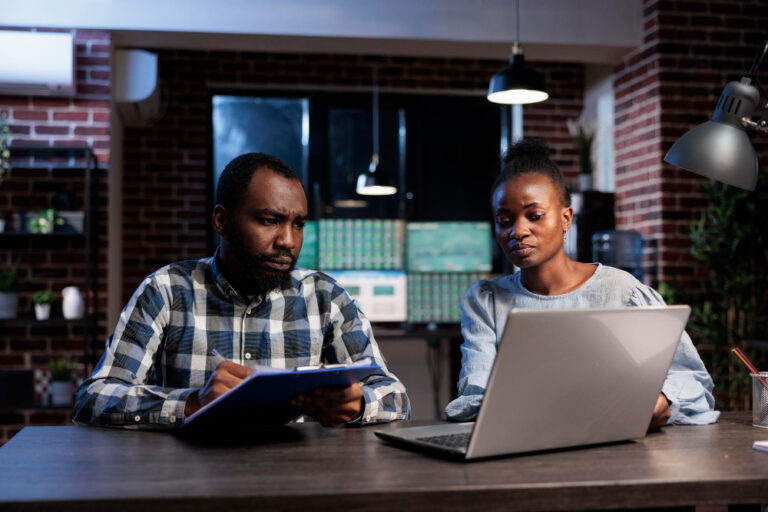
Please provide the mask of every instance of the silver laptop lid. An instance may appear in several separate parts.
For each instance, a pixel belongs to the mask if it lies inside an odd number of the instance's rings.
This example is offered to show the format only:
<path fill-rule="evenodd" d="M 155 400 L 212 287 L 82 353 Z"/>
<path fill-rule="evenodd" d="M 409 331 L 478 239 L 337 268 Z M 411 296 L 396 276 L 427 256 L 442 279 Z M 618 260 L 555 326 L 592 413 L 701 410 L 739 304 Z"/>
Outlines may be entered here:
<path fill-rule="evenodd" d="M 548 310 L 512 310 L 508 318 L 467 452 L 467 458 L 471 458 L 616 441 L 644 437 L 650 422 L 654 407 L 690 312 L 689 306 L 660 306 L 610 309 Z"/>

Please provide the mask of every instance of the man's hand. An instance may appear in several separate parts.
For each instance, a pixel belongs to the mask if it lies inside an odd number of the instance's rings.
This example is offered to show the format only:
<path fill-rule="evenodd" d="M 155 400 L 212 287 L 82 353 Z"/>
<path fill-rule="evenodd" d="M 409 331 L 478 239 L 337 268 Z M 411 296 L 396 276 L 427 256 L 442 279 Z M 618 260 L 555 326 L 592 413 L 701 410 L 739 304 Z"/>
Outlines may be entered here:
<path fill-rule="evenodd" d="M 317 388 L 309 392 L 298 395 L 291 400 L 291 405 L 323 425 L 333 427 L 353 420 L 360 415 L 364 407 L 364 397 L 362 389 L 359 384 L 355 383 L 347 387 L 331 387 Z"/>
<path fill-rule="evenodd" d="M 251 369 L 230 361 L 223 361 L 217 365 L 214 372 L 209 378 L 204 387 L 189 396 L 185 405 L 185 415 L 188 417 L 202 407 L 227 392 L 238 384 L 251 373 Z"/>
<path fill-rule="evenodd" d="M 671 412 L 667 398 L 663 393 L 660 393 L 653 411 L 653 415 L 649 426 L 649 430 L 653 430 L 658 429 L 667 423 L 671 415 Z"/>

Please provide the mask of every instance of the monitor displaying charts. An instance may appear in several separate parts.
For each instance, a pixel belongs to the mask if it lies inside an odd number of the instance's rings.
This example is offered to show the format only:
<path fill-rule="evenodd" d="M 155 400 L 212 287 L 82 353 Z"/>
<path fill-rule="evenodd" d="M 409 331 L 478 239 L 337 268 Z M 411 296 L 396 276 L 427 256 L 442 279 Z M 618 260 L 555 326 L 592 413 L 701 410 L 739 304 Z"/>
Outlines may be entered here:
<path fill-rule="evenodd" d="M 389 322 L 401 322 L 407 320 L 407 282 L 406 273 L 402 271 L 336 270 L 323 272 L 336 280 L 356 301 L 358 305 L 370 321 Z"/>
<path fill-rule="evenodd" d="M 455 323 L 460 322 L 461 318 L 460 302 L 463 297 L 472 284 L 481 279 L 488 279 L 490 274 L 480 273 L 408 273 L 407 282 L 408 298 L 407 302 L 408 312 L 408 322 L 415 323 L 427 323 L 431 322 L 446 323 Z"/>
<path fill-rule="evenodd" d="M 492 263 L 492 240 L 490 223 L 484 222 L 414 222 L 406 224 L 406 267 L 409 273 L 416 272 L 490 272 Z"/>
<path fill-rule="evenodd" d="M 307 221 L 303 230 L 303 243 L 296 266 L 309 269 L 318 269 L 318 225 L 316 221 Z"/>
<path fill-rule="evenodd" d="M 319 239 L 318 264 L 320 269 L 334 269 L 345 270 L 349 269 L 370 270 L 399 270 L 403 268 L 403 257 L 405 221 L 393 219 L 320 219 L 319 224 Z"/>

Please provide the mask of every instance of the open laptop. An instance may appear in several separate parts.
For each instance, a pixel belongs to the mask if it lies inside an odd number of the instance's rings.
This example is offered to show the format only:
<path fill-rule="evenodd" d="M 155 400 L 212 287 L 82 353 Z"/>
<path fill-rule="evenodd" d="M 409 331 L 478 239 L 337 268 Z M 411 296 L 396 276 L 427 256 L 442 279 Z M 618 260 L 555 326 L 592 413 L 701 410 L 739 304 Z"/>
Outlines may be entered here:
<path fill-rule="evenodd" d="M 493 456 L 604 443 L 645 437 L 655 405 L 690 312 L 689 306 L 657 306 L 611 309 L 545 310 L 511 310 L 506 324 L 476 422 L 413 427 L 375 431 L 377 436 L 398 446 L 466 460 Z"/>

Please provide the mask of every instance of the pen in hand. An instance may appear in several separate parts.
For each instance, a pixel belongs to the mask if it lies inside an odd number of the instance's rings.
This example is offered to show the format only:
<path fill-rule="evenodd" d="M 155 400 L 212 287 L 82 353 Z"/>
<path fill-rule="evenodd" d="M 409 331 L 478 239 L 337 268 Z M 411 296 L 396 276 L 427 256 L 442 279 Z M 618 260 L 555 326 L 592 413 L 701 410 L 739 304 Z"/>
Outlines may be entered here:
<path fill-rule="evenodd" d="M 189 416 L 238 385 L 244 379 L 251 373 L 249 369 L 241 365 L 231 362 L 222 366 L 221 362 L 229 361 L 224 357 L 215 349 L 211 349 L 208 354 L 215 358 L 216 367 L 203 386 L 189 396 L 185 405 L 185 415 Z"/>
<path fill-rule="evenodd" d="M 222 362 L 227 360 L 215 349 L 215 348 L 210 350 L 210 354 L 213 355 L 216 361 L 216 366 L 217 366 Z"/>
<path fill-rule="evenodd" d="M 225 361 L 230 361 L 224 357 L 214 348 L 209 351 L 210 355 L 212 355 L 215 359 L 215 366 L 218 367 L 221 363 Z M 256 370 L 256 368 L 250 369 L 243 366 L 244 370 L 247 372 L 246 375 L 240 377 L 241 379 L 246 377 L 249 374 Z M 238 364 L 237 366 L 242 366 Z"/>

